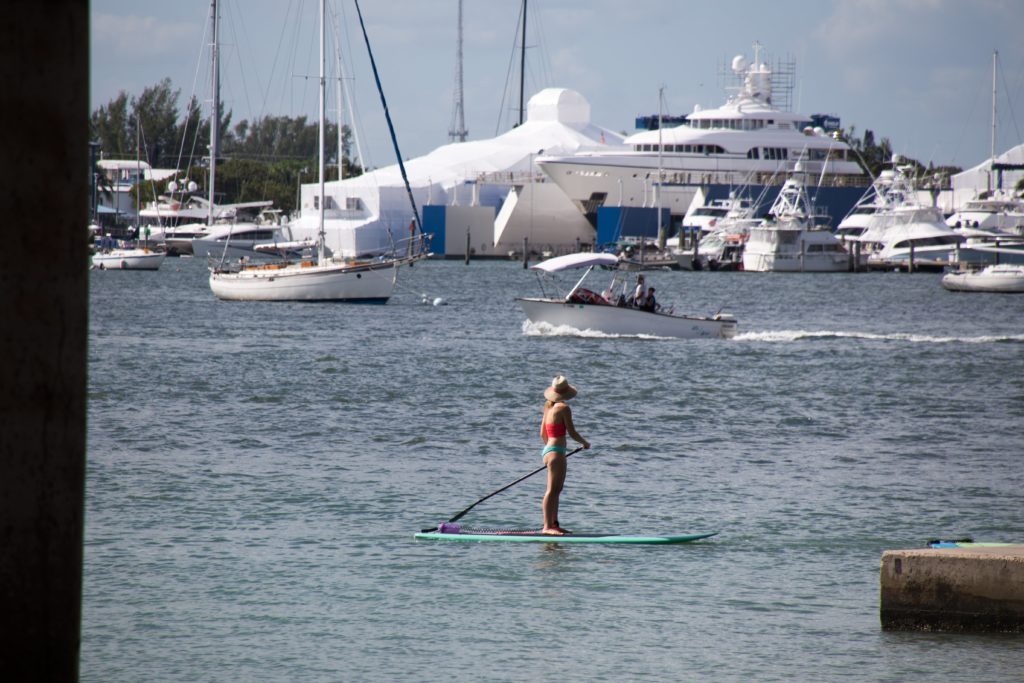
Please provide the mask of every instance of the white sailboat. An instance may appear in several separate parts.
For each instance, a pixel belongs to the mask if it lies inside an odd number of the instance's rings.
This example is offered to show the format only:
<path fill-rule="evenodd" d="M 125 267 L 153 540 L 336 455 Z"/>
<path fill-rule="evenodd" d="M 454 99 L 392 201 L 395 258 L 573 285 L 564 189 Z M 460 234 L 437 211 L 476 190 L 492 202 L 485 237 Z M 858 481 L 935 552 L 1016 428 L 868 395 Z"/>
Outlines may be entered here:
<path fill-rule="evenodd" d="M 142 243 L 128 244 L 106 235 L 98 241 L 97 250 L 91 257 L 92 268 L 100 270 L 141 270 L 154 271 L 159 269 L 167 255 L 166 251 L 149 248 L 148 239 Z M 140 167 L 136 174 L 136 182 L 139 183 L 136 193 L 135 205 L 136 229 L 141 234 L 139 218 L 139 198 L 141 191 L 142 174 Z M 136 136 L 137 156 L 136 163 L 140 165 L 140 121 L 136 111 Z"/>
<path fill-rule="evenodd" d="M 166 252 L 153 250 L 145 246 L 128 247 L 121 245 L 116 245 L 109 248 L 103 248 L 92 255 L 92 268 L 100 270 L 158 270 L 166 256 Z"/>
<path fill-rule="evenodd" d="M 383 304 L 390 298 L 396 283 L 400 266 L 421 258 L 423 251 L 422 233 L 411 240 L 403 255 L 395 251 L 391 255 L 356 261 L 329 256 L 325 246 L 324 217 L 326 201 L 318 201 L 319 227 L 315 259 L 292 260 L 263 264 L 229 264 L 224 262 L 212 268 L 209 282 L 212 291 L 219 298 L 227 300 L 268 301 L 326 301 Z M 319 197 L 324 198 L 325 166 L 325 110 L 326 90 L 325 67 L 325 0 L 320 0 L 319 145 Z"/>

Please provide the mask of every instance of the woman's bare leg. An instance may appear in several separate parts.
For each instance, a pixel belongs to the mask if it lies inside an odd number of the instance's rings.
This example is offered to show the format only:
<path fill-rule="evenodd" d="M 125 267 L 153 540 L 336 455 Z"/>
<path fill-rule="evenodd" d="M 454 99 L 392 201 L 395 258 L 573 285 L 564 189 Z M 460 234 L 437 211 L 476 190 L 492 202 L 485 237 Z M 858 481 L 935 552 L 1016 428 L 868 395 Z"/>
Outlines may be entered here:
<path fill-rule="evenodd" d="M 547 489 L 542 501 L 543 527 L 545 532 L 553 531 L 558 528 L 558 511 L 560 494 L 563 488 L 567 466 L 565 454 L 550 452 L 544 457 L 548 468 L 548 474 Z"/>

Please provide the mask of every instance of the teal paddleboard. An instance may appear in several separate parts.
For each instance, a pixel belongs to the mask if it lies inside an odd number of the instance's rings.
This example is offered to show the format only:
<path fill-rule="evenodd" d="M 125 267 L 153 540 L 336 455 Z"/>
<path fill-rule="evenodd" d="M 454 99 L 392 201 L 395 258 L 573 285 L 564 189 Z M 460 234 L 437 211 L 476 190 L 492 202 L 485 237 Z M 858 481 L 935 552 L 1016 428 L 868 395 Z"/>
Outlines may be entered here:
<path fill-rule="evenodd" d="M 494 542 L 575 543 L 606 544 L 682 544 L 714 536 L 718 532 L 682 535 L 652 536 L 646 535 L 590 534 L 545 535 L 536 530 L 484 530 L 462 529 L 457 532 L 445 532 L 435 531 L 416 533 L 414 538 L 423 540 Z"/>

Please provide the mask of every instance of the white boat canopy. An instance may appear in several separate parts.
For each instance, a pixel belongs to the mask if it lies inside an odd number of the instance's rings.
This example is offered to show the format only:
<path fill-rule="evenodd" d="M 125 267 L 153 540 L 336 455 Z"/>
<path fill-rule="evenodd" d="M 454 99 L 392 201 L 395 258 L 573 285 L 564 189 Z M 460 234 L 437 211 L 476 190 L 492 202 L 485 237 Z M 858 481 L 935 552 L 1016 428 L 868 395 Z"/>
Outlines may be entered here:
<path fill-rule="evenodd" d="M 618 263 L 617 256 L 607 253 L 599 253 L 584 252 L 564 255 L 542 261 L 530 267 L 534 270 L 539 270 L 551 273 L 569 269 L 581 268 L 600 265 L 614 268 Z"/>

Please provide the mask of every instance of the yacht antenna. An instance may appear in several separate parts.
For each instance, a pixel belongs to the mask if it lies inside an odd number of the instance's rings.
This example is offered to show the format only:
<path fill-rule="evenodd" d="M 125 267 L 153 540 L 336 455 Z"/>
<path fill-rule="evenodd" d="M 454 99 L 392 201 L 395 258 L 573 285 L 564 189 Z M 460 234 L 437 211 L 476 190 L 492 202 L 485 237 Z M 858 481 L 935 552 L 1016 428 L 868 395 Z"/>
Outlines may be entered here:
<path fill-rule="evenodd" d="M 458 13 L 457 46 L 453 118 L 449 133 L 450 142 L 465 142 L 468 134 L 465 127 L 464 112 L 463 67 L 463 0 L 458 0 Z"/>

